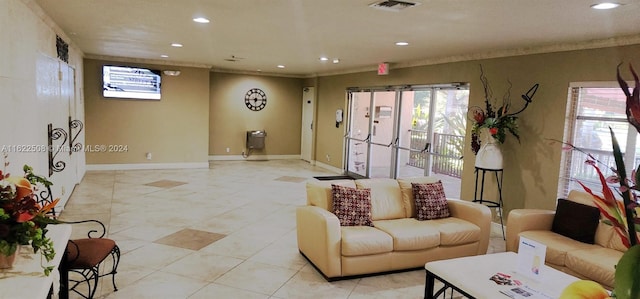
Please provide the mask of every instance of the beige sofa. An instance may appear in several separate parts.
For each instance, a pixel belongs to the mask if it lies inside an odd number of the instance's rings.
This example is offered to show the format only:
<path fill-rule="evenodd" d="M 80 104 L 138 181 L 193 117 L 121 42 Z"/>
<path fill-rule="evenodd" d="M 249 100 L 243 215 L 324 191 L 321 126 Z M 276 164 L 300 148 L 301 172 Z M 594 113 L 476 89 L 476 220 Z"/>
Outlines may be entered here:
<path fill-rule="evenodd" d="M 506 244 L 506 250 L 517 252 L 520 236 L 545 244 L 547 247 L 545 264 L 574 276 L 595 281 L 609 289 L 613 289 L 614 281 L 615 266 L 626 249 L 611 226 L 601 222 L 597 226 L 595 237 L 595 244 L 589 244 L 580 242 L 551 231 L 555 211 L 536 209 L 517 209 L 510 212 L 507 219 Z M 591 195 L 582 191 L 572 190 L 566 199 L 595 207 Z"/>
<path fill-rule="evenodd" d="M 424 267 L 426 262 L 457 257 L 485 254 L 489 243 L 491 212 L 486 206 L 465 201 L 448 199 L 451 217 L 440 219 L 420 221 L 412 217 L 416 216 L 411 183 L 428 183 L 438 181 L 431 177 L 421 177 L 408 179 L 367 179 L 355 180 L 311 181 L 307 183 L 307 205 L 297 208 L 297 236 L 299 251 L 329 280 L 352 276 Z M 374 227 L 364 226 L 340 226 L 339 220 L 332 212 L 331 184 L 371 189 L 372 215 Z"/>

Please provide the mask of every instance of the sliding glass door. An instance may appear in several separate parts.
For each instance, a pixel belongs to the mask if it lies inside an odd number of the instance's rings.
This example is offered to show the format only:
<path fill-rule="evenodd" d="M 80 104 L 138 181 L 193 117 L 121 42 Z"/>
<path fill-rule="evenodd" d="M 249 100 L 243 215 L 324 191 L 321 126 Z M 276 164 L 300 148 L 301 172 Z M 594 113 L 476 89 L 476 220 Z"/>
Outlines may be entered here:
<path fill-rule="evenodd" d="M 370 115 L 369 109 L 372 98 L 371 92 L 354 92 L 349 95 L 349 129 L 347 135 L 347 173 L 361 177 L 369 177 L 369 172 L 370 132 Z"/>
<path fill-rule="evenodd" d="M 468 86 L 464 85 L 448 86 L 411 86 L 389 87 L 382 89 L 348 89 L 349 113 L 348 131 L 346 137 L 346 173 L 362 177 L 388 177 L 393 178 L 429 175 L 437 175 L 442 177 L 445 184 L 445 190 L 451 189 L 448 194 L 459 194 L 459 181 L 462 171 L 462 153 L 464 146 L 464 136 L 466 129 L 466 113 L 468 102 Z"/>

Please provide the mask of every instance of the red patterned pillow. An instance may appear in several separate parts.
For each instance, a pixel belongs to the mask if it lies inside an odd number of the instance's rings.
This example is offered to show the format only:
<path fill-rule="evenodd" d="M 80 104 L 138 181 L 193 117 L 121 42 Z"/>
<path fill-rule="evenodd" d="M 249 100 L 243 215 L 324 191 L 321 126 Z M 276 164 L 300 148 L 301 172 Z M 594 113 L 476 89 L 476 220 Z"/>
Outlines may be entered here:
<path fill-rule="evenodd" d="M 370 189 L 358 189 L 342 186 L 332 184 L 333 212 L 339 219 L 341 226 L 373 226 L 371 208 Z"/>
<path fill-rule="evenodd" d="M 418 220 L 424 220 L 444 218 L 449 217 L 450 213 L 441 180 L 437 182 L 424 184 L 412 183 L 413 194 L 414 196 Z"/>

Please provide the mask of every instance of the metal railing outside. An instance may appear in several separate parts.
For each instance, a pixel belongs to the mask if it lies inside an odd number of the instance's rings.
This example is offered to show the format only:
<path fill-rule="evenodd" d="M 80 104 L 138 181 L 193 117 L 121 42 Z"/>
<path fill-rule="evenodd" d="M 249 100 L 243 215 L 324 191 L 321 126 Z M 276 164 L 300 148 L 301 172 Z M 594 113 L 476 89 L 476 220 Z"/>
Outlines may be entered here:
<path fill-rule="evenodd" d="M 463 162 L 460 158 L 462 155 L 460 149 L 464 142 L 464 136 L 448 134 L 434 133 L 431 149 L 429 153 L 416 151 L 411 151 L 408 164 L 422 169 L 426 168 L 427 155 L 432 155 L 432 164 L 431 169 L 433 173 L 445 174 L 453 177 L 460 178 L 462 174 Z M 410 143 L 411 149 L 424 149 L 428 141 L 428 136 L 426 131 L 416 130 L 410 130 Z"/>

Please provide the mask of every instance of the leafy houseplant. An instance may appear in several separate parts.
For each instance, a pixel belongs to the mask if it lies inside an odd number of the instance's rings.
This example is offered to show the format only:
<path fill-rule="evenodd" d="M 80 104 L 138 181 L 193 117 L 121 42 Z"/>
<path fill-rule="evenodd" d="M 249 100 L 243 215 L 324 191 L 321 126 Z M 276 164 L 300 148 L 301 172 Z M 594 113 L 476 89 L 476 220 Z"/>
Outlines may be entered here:
<path fill-rule="evenodd" d="M 612 128 L 610 132 L 612 140 L 613 154 L 616 165 L 613 175 L 605 178 L 596 164 L 596 160 L 590 155 L 586 162 L 594 167 L 600 179 L 602 186 L 602 195 L 596 194 L 583 184 L 579 182 L 585 191 L 592 195 L 594 202 L 608 222 L 613 226 L 625 246 L 629 248 L 623 255 L 616 267 L 614 292 L 615 298 L 624 299 L 633 299 L 640 298 L 640 247 L 638 243 L 640 228 L 640 220 L 637 215 L 638 201 L 640 189 L 640 165 L 631 174 L 631 178 L 628 178 L 621 150 Z M 631 65 L 630 70 L 634 78 L 636 86 L 630 93 L 629 86 L 621 77 L 619 67 L 617 71 L 617 80 L 626 97 L 626 113 L 628 122 L 640 133 L 640 80 Z M 622 201 L 617 199 L 608 183 L 619 183 L 617 193 L 622 197 Z"/>
<path fill-rule="evenodd" d="M 482 108 L 478 106 L 470 107 L 468 116 L 472 122 L 472 138 L 471 142 L 473 154 L 477 154 L 481 147 L 480 133 L 483 129 L 487 129 L 491 136 L 500 143 L 504 143 L 507 133 L 512 134 L 515 138 L 519 140 L 519 131 L 517 121 L 517 115 L 525 110 L 531 102 L 538 88 L 538 84 L 533 85 L 526 94 L 521 95 L 526 104 L 519 110 L 510 114 L 511 102 L 510 96 L 511 82 L 508 90 L 503 97 L 502 103 L 498 108 L 496 105 L 497 100 L 493 97 L 493 92 L 481 66 L 480 67 L 481 74 L 480 79 L 483 85 L 485 97 L 485 107 Z"/>
<path fill-rule="evenodd" d="M 16 253 L 19 245 L 30 245 L 34 253 L 41 252 L 46 261 L 51 261 L 55 255 L 53 243 L 46 235 L 48 224 L 59 222 L 46 214 L 57 204 L 59 198 L 43 207 L 38 204 L 35 184 L 42 184 L 49 187 L 52 183 L 45 178 L 34 174 L 32 168 L 26 165 L 23 169 L 25 174 L 23 177 L 15 177 L 0 171 L 0 255 L 10 256 Z M 45 275 L 49 275 L 54 266 L 43 267 Z M 9 165 L 5 161 L 5 166 Z"/>

